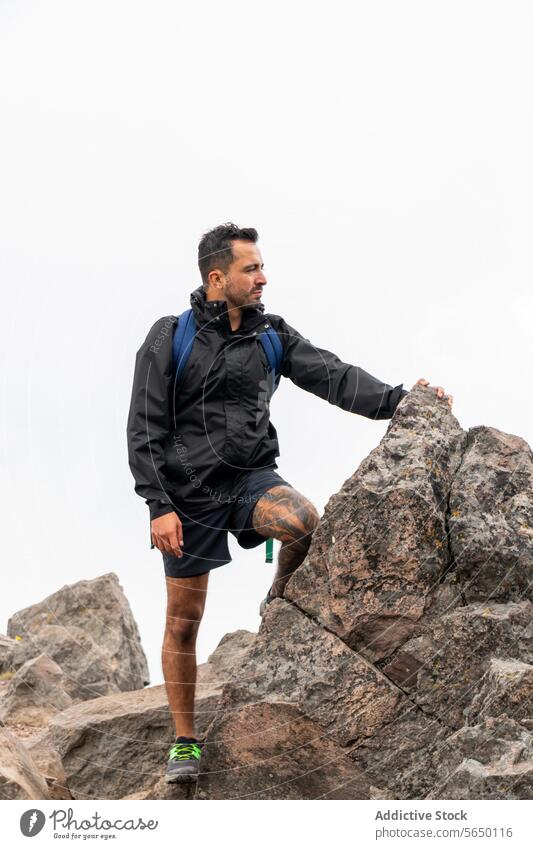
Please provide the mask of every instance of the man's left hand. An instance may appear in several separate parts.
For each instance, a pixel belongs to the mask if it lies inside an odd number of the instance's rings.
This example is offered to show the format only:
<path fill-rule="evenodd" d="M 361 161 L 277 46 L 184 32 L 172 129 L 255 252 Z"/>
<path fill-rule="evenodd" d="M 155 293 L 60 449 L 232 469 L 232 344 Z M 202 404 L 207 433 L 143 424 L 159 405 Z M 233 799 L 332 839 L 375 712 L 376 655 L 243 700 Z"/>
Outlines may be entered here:
<path fill-rule="evenodd" d="M 435 390 L 438 398 L 447 398 L 450 409 L 452 408 L 453 400 L 453 395 L 445 395 L 445 391 L 443 387 L 437 386 L 439 387 L 434 387 L 430 386 L 429 388 Z M 429 381 L 425 380 L 424 378 L 420 378 L 417 383 L 425 386 L 429 386 Z"/>

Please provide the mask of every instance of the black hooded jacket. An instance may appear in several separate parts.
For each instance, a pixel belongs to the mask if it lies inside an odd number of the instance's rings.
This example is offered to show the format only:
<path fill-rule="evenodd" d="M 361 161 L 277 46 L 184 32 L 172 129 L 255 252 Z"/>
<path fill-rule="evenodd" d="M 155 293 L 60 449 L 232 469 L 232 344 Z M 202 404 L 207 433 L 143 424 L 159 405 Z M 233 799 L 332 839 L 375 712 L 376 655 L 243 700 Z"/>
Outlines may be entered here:
<path fill-rule="evenodd" d="M 276 431 L 269 419 L 269 406 L 273 385 L 268 372 L 268 363 L 257 334 L 269 324 L 277 331 L 284 350 L 282 375 L 303 389 L 347 411 L 378 420 L 391 418 L 399 402 L 407 393 L 402 384 L 394 387 L 382 382 L 359 367 L 342 362 L 335 354 L 317 347 L 277 315 L 265 313 L 262 303 L 243 309 L 240 329 L 232 331 L 225 301 L 207 301 L 201 286 L 191 294 L 190 303 L 196 319 L 197 333 L 180 386 L 175 385 L 172 351 L 172 342 L 178 319 L 174 316 L 164 317 L 155 322 L 137 353 L 127 429 L 129 465 L 135 481 L 135 491 L 147 501 L 152 519 L 173 511 L 173 505 L 205 504 L 230 494 L 235 476 L 249 469 L 276 468 L 279 449 Z"/>

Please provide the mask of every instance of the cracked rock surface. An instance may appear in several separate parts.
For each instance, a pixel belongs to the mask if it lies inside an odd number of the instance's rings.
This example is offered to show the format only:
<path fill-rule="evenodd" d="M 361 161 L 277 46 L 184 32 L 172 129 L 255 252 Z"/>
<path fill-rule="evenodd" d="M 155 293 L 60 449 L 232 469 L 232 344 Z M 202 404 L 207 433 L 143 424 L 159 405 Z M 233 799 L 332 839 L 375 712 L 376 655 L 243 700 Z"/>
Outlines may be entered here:
<path fill-rule="evenodd" d="M 387 658 L 411 636 L 439 590 L 441 580 L 450 568 L 447 522 L 449 492 L 460 465 L 467 437 L 446 405 L 434 399 L 434 393 L 417 386 L 399 405 L 383 439 L 327 504 L 320 525 L 315 532 L 308 556 L 286 586 L 284 595 L 339 636 L 355 650 L 374 661 Z"/>

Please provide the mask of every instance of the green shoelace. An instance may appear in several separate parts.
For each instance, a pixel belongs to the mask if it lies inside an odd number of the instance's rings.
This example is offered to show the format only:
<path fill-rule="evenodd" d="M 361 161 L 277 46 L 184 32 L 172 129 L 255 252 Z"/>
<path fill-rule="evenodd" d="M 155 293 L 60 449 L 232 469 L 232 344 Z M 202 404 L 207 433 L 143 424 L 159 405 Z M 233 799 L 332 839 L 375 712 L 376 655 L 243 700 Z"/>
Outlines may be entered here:
<path fill-rule="evenodd" d="M 169 759 L 183 760 L 192 758 L 193 757 L 199 760 L 201 756 L 201 747 L 194 743 L 176 743 L 169 749 Z"/>

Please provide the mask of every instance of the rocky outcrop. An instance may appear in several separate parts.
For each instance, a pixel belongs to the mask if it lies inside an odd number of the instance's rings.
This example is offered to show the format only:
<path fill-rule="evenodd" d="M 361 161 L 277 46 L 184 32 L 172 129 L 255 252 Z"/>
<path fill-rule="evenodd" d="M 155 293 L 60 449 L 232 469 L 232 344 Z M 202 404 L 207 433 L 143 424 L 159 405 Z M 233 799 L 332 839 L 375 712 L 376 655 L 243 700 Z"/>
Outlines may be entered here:
<path fill-rule="evenodd" d="M 205 772 L 200 779 L 196 798 L 267 798 L 269 793 L 300 794 L 300 798 L 325 798 L 293 771 L 289 751 L 299 751 L 297 732 L 291 748 L 280 740 L 283 757 L 268 749 L 268 739 L 278 740 L 282 724 L 316 729 L 318 739 L 335 748 L 336 756 L 328 761 L 328 782 L 337 762 L 343 774 L 327 792 L 327 798 L 365 798 L 388 794 L 399 798 L 475 798 L 533 798 L 531 671 L 533 644 L 533 454 L 523 439 L 483 426 L 464 432 L 444 401 L 437 399 L 434 391 L 418 385 L 401 401 L 383 439 L 328 503 L 305 560 L 286 585 L 284 597 L 269 604 L 256 640 L 223 692 L 218 712 L 207 732 Z M 242 729 L 261 742 L 258 749 L 237 742 Z M 347 756 L 358 769 L 351 785 L 345 772 Z M 223 771 L 236 769 L 239 754 L 245 766 L 227 780 Z"/>
<path fill-rule="evenodd" d="M 4 671 L 13 671 L 29 660 L 43 653 L 57 663 L 65 675 L 65 687 L 71 698 L 79 701 L 110 693 L 139 689 L 149 683 L 148 669 L 137 626 L 126 598 L 115 574 L 109 573 L 95 579 L 66 586 L 40 602 L 20 611 L 10 618 L 8 625 L 8 636 L 16 640 L 16 647 L 3 658 Z"/>
<path fill-rule="evenodd" d="M 88 581 L 78 597 L 64 589 L 61 604 L 34 606 L 10 621 L 9 636 L 0 643 L 6 721 L 28 717 L 37 699 L 24 688 L 30 678 L 54 704 L 43 733 L 28 740 L 25 750 L 41 783 L 32 787 L 15 779 L 12 792 L 48 792 L 53 798 L 204 799 L 533 799 L 533 453 L 523 439 L 485 426 L 464 431 L 435 391 L 418 385 L 400 403 L 383 439 L 327 504 L 306 559 L 286 585 L 284 596 L 269 603 L 257 635 L 241 631 L 226 636 L 198 672 L 195 732 L 205 743 L 197 786 L 166 785 L 162 777 L 173 730 L 164 686 L 145 688 L 141 650 L 120 656 L 129 638 L 138 646 L 137 634 L 112 576 L 103 576 L 110 589 L 97 612 L 79 599 L 92 597 Z M 62 693 L 73 700 L 71 706 L 61 708 Z M 26 650 L 35 641 L 40 651 Z"/>
<path fill-rule="evenodd" d="M 439 596 L 441 580 L 449 568 L 447 513 L 448 494 L 460 465 L 467 438 L 445 402 L 436 400 L 435 393 L 420 386 L 402 400 L 382 441 L 361 464 L 357 471 L 328 502 L 321 522 L 315 533 L 308 557 L 286 586 L 284 597 L 338 636 L 351 648 L 373 661 L 380 661 L 390 656 L 414 634 L 421 619 Z M 460 592 L 457 588 L 447 604 L 460 604 Z"/>

